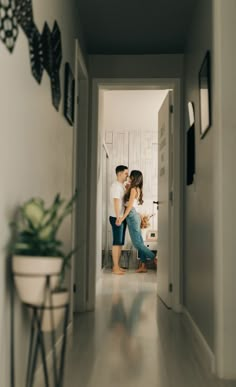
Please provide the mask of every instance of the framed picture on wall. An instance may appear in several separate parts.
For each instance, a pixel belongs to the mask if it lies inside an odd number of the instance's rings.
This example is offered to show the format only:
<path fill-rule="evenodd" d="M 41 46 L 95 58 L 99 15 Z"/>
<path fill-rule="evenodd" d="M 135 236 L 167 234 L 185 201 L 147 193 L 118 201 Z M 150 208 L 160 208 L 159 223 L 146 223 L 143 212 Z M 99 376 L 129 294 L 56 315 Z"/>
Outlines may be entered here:
<path fill-rule="evenodd" d="M 210 53 L 208 50 L 207 52 L 202 63 L 199 73 L 199 95 L 200 101 L 199 105 L 200 117 L 200 133 L 202 139 L 206 133 L 211 126 L 212 117 L 211 116 L 211 85 L 210 62 Z"/>
<path fill-rule="evenodd" d="M 187 131 L 187 182 L 186 180 L 187 185 L 189 185 L 193 184 L 194 180 L 195 170 L 195 120 L 194 105 L 192 101 L 188 102 L 189 122 L 189 127 Z"/>
<path fill-rule="evenodd" d="M 70 125 L 73 125 L 74 121 L 74 100 L 75 86 L 75 82 L 71 68 L 69 62 L 65 63 L 65 72 L 64 93 L 64 115 Z"/>

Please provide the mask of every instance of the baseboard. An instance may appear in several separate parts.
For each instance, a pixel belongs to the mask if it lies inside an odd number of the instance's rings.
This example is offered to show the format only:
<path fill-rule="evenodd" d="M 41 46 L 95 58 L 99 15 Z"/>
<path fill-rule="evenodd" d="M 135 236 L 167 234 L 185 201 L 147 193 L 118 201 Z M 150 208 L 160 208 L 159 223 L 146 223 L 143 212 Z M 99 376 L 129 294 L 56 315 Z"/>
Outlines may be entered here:
<path fill-rule="evenodd" d="M 174 304 L 172 309 L 173 309 L 174 312 L 179 313 L 183 313 L 183 305 L 178 303 L 176 304 Z"/>
<path fill-rule="evenodd" d="M 206 340 L 200 330 L 188 311 L 185 307 L 182 307 L 182 311 L 185 316 L 190 328 L 193 338 L 198 350 L 201 355 L 201 358 L 204 358 L 208 365 L 212 373 L 215 373 L 215 359 L 214 354 L 208 344 Z"/>
<path fill-rule="evenodd" d="M 42 387 L 44 384 L 44 380 L 43 367 L 41 363 L 40 365 L 36 371 L 35 375 L 35 379 L 34 386 L 37 387 Z M 53 362 L 53 355 L 52 351 L 50 351 L 47 356 L 47 363 L 49 374 L 51 373 Z M 57 340 L 56 345 L 56 353 L 58 356 L 61 352 L 62 340 L 62 336 Z M 70 322 L 67 328 L 67 333 L 66 331 L 67 337 L 68 337 L 72 335 L 72 322 Z"/>

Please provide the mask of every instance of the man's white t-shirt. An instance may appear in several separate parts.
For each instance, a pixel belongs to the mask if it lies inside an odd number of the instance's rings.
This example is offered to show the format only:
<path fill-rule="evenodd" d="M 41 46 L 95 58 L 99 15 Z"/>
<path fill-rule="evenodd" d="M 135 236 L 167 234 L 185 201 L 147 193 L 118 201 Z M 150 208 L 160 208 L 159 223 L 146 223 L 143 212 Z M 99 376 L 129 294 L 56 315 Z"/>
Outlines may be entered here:
<path fill-rule="evenodd" d="M 114 200 L 115 198 L 120 200 L 120 216 L 123 216 L 124 212 L 124 206 L 123 199 L 125 192 L 125 188 L 123 184 L 117 181 L 116 181 L 111 185 L 110 192 L 110 201 L 109 216 L 116 217 L 116 215 L 114 207 Z"/>

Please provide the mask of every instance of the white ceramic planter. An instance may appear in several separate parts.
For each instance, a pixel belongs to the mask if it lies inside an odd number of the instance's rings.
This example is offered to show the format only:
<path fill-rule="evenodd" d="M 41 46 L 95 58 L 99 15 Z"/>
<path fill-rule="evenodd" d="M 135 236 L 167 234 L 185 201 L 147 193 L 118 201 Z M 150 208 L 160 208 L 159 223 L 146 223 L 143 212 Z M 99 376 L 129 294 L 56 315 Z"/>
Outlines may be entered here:
<path fill-rule="evenodd" d="M 42 325 L 42 331 L 45 332 L 49 332 L 57 328 L 65 314 L 66 311 L 65 308 L 69 301 L 69 291 L 65 290 L 66 291 L 63 291 L 52 293 L 52 311 L 50 308 L 50 296 L 48 295 L 44 308 L 43 312 Z"/>
<path fill-rule="evenodd" d="M 58 284 L 59 279 L 59 275 L 61 271 L 63 262 L 62 258 L 52 257 L 13 256 L 12 267 L 13 272 L 14 276 L 15 284 L 22 302 L 31 304 L 36 305 L 41 305 L 44 299 L 44 293 L 46 282 L 46 276 L 50 274 L 50 289 L 54 289 Z"/>

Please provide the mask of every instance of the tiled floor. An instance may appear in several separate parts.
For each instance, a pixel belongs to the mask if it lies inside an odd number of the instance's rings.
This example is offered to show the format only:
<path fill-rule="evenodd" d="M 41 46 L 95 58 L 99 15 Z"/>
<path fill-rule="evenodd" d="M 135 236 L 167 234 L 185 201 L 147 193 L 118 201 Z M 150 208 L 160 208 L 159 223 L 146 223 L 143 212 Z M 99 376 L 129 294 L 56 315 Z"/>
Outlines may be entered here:
<path fill-rule="evenodd" d="M 221 382 L 212 375 L 203 362 L 193 346 L 184 317 L 166 309 L 156 296 L 156 273 L 151 271 L 146 274 L 128 273 L 124 276 L 115 276 L 110 273 L 104 273 L 97 290 L 97 303 L 95 312 L 75 316 L 74 333 L 68 353 L 64 387 L 182 387 L 236 387 L 236 382 Z"/>

